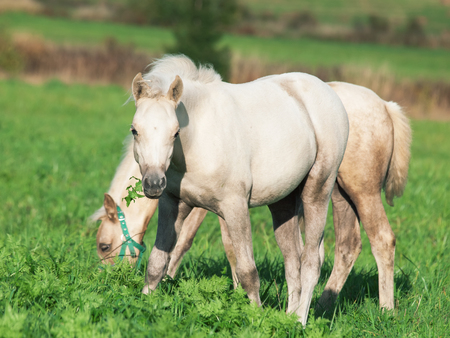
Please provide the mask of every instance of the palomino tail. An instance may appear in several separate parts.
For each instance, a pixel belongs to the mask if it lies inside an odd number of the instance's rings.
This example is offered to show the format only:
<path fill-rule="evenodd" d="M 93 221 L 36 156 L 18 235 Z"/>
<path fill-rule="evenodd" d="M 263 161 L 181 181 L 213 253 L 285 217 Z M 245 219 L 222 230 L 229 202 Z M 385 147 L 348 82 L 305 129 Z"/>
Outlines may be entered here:
<path fill-rule="evenodd" d="M 385 106 L 393 123 L 394 141 L 393 150 L 390 163 L 385 181 L 384 189 L 387 203 L 392 206 L 394 205 L 393 201 L 394 197 L 401 197 L 406 185 L 409 165 L 411 136 L 412 133 L 409 121 L 399 105 L 394 102 L 386 102 Z"/>

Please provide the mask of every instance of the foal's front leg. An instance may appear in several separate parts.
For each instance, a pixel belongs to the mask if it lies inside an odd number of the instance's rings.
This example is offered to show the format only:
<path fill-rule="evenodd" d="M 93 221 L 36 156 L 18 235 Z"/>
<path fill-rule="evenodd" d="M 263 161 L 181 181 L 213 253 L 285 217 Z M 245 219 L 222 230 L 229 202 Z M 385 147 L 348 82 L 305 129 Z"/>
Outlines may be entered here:
<path fill-rule="evenodd" d="M 159 212 L 157 233 L 155 243 L 149 258 L 145 285 L 142 291 L 143 293 L 147 294 L 153 290 L 155 290 L 158 284 L 165 275 L 168 267 L 170 257 L 170 253 L 175 245 L 182 226 L 184 221 L 191 211 L 193 209 L 180 200 L 172 196 L 167 193 L 163 193 L 159 203 Z"/>
<path fill-rule="evenodd" d="M 219 216 L 218 217 L 220 225 L 222 240 L 226 255 L 230 265 L 234 289 L 236 289 L 239 283 L 239 281 L 236 272 L 236 256 L 234 250 L 234 249 L 231 238 L 229 234 L 227 225 L 225 221 Z"/>
<path fill-rule="evenodd" d="M 233 246 L 236 260 L 236 273 L 238 281 L 246 292 L 251 301 L 260 306 L 261 302 L 259 294 L 260 284 L 259 278 L 254 259 L 252 241 L 251 226 L 247 201 L 243 198 L 236 198 L 222 203 L 220 207 L 228 229 L 229 238 Z"/>
<path fill-rule="evenodd" d="M 170 277 L 174 277 L 181 261 L 185 254 L 191 247 L 196 233 L 207 213 L 207 210 L 200 208 L 194 208 L 187 218 L 185 220 L 175 247 L 170 255 L 169 267 L 167 273 Z M 222 236 L 222 240 L 227 258 L 230 264 L 234 288 L 236 289 L 238 284 L 238 279 L 236 273 L 236 257 L 234 253 L 234 250 L 231 239 L 228 233 L 228 229 L 226 223 L 222 218 L 218 216 Z"/>
<path fill-rule="evenodd" d="M 174 277 L 181 261 L 185 254 L 191 247 L 196 233 L 205 217 L 207 213 L 207 210 L 200 208 L 194 208 L 187 218 L 186 218 L 182 227 L 175 247 L 170 255 L 170 260 L 168 269 L 167 273 L 170 277 Z"/>

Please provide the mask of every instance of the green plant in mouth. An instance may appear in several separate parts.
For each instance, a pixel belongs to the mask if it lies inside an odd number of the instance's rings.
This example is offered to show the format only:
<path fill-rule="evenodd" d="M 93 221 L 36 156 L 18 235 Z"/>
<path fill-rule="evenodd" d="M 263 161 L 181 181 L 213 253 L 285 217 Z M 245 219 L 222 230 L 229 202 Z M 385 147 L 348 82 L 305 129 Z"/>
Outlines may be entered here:
<path fill-rule="evenodd" d="M 129 194 L 122 199 L 126 201 L 127 207 L 131 204 L 132 200 L 134 203 L 136 199 L 145 197 L 146 196 L 142 194 L 138 194 L 143 192 L 141 179 L 137 178 L 133 176 L 129 178 L 132 179 L 132 178 L 136 180 L 135 185 L 130 185 L 126 188 Z"/>

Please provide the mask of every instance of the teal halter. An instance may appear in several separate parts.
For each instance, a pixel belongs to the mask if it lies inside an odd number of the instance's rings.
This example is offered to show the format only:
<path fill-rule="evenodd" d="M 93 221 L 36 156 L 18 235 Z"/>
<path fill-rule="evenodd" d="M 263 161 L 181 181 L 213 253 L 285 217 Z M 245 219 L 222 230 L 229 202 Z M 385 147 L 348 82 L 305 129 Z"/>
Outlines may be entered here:
<path fill-rule="evenodd" d="M 124 214 L 120 207 L 117 205 L 118 218 L 120 223 L 123 234 L 125 238 L 121 246 L 121 250 L 119 256 L 121 261 L 126 255 L 126 248 L 128 247 L 132 258 L 135 258 L 137 256 L 134 248 L 136 248 L 140 251 L 136 267 L 138 270 L 143 256 L 143 254 L 146 250 L 146 245 L 142 240 L 142 245 L 138 243 L 130 236 L 126 223 Z"/>

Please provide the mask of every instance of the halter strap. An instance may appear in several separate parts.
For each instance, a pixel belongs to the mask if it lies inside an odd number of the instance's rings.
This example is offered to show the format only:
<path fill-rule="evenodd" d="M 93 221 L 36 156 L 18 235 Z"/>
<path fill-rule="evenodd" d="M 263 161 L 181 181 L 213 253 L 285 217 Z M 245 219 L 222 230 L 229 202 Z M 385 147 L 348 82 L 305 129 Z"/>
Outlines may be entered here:
<path fill-rule="evenodd" d="M 126 223 L 124 214 L 120 207 L 117 205 L 118 218 L 120 223 L 121 228 L 125 239 L 122 244 L 121 249 L 119 256 L 121 261 L 126 255 L 126 248 L 128 247 L 132 258 L 136 258 L 136 253 L 134 249 L 135 247 L 140 251 L 136 267 L 138 270 L 143 256 L 143 254 L 146 250 L 146 245 L 142 240 L 142 245 L 138 243 L 130 236 Z"/>

